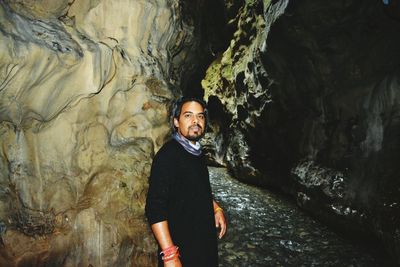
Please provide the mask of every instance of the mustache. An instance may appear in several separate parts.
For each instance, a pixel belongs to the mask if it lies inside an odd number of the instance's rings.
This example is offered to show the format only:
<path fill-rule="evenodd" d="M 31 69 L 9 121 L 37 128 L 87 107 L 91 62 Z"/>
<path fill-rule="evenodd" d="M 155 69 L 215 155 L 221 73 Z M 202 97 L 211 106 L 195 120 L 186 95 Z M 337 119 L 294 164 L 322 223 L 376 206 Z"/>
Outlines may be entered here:
<path fill-rule="evenodd" d="M 188 129 L 192 129 L 194 127 L 198 127 L 200 129 L 204 129 L 198 124 L 190 126 L 189 127 Z"/>

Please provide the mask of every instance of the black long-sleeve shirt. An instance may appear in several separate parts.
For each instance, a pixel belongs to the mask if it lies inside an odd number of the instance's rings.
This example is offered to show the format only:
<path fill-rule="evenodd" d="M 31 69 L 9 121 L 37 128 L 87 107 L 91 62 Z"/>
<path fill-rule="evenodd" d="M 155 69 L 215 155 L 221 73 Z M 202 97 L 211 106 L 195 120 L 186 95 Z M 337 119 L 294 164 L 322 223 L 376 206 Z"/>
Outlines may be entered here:
<path fill-rule="evenodd" d="M 195 156 L 186 151 L 178 142 L 172 139 L 165 144 L 154 157 L 149 182 L 149 189 L 145 208 L 146 216 L 150 225 L 163 221 L 168 221 L 169 228 L 172 239 L 175 245 L 179 247 L 181 257 L 181 261 L 184 267 L 200 266 L 205 267 L 209 267 L 218 266 L 217 239 L 213 209 L 212 196 L 207 165 L 206 167 L 204 156 Z M 160 257 L 158 265 L 163 266 Z"/>

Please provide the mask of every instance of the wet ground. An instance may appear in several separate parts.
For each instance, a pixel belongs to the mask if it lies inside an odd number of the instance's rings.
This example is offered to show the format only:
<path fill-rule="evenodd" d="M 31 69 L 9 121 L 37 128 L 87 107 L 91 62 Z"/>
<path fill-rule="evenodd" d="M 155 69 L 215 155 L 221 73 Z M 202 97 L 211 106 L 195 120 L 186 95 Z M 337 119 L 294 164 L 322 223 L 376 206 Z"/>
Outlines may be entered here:
<path fill-rule="evenodd" d="M 210 178 L 215 198 L 224 209 L 228 222 L 228 232 L 224 238 L 219 241 L 220 267 L 296 266 L 342 266 L 351 267 L 388 266 L 379 254 L 374 253 L 372 249 L 364 247 L 342 237 L 305 214 L 294 204 L 268 191 L 241 183 L 231 178 L 227 173 L 226 169 L 210 167 Z"/>

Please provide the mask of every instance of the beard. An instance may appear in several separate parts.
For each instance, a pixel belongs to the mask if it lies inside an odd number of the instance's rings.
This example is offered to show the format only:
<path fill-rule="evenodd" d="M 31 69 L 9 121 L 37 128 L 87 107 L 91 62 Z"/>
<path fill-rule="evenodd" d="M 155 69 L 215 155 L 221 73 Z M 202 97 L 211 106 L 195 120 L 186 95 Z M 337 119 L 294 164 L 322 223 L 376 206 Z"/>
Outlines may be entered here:
<path fill-rule="evenodd" d="M 205 134 L 202 127 L 201 126 L 197 124 L 197 125 L 190 126 L 188 129 L 188 134 L 185 136 L 184 137 L 190 141 L 194 141 L 196 142 L 200 140 Z M 193 127 L 196 127 L 200 130 L 196 131 L 199 133 L 197 134 L 190 134 L 190 132 Z"/>

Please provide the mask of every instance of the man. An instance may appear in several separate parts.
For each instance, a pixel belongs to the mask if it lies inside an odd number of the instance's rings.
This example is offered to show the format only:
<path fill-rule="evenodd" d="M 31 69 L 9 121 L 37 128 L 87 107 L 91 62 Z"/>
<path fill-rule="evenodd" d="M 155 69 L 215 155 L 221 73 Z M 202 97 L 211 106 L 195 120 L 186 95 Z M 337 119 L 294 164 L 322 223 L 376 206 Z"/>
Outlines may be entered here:
<path fill-rule="evenodd" d="M 145 210 L 147 218 L 159 246 L 159 266 L 190 267 L 200 266 L 205 267 L 211 267 L 218 266 L 217 233 L 221 239 L 226 231 L 226 224 L 223 211 L 213 199 L 210 186 L 208 169 L 198 141 L 204 136 L 207 123 L 207 111 L 205 103 L 201 100 L 194 98 L 181 98 L 176 102 L 172 111 L 172 121 L 174 129 L 173 138 L 166 143 L 162 147 L 154 157 L 149 182 L 149 188 Z M 220 227 L 219 233 L 215 230 Z"/>

